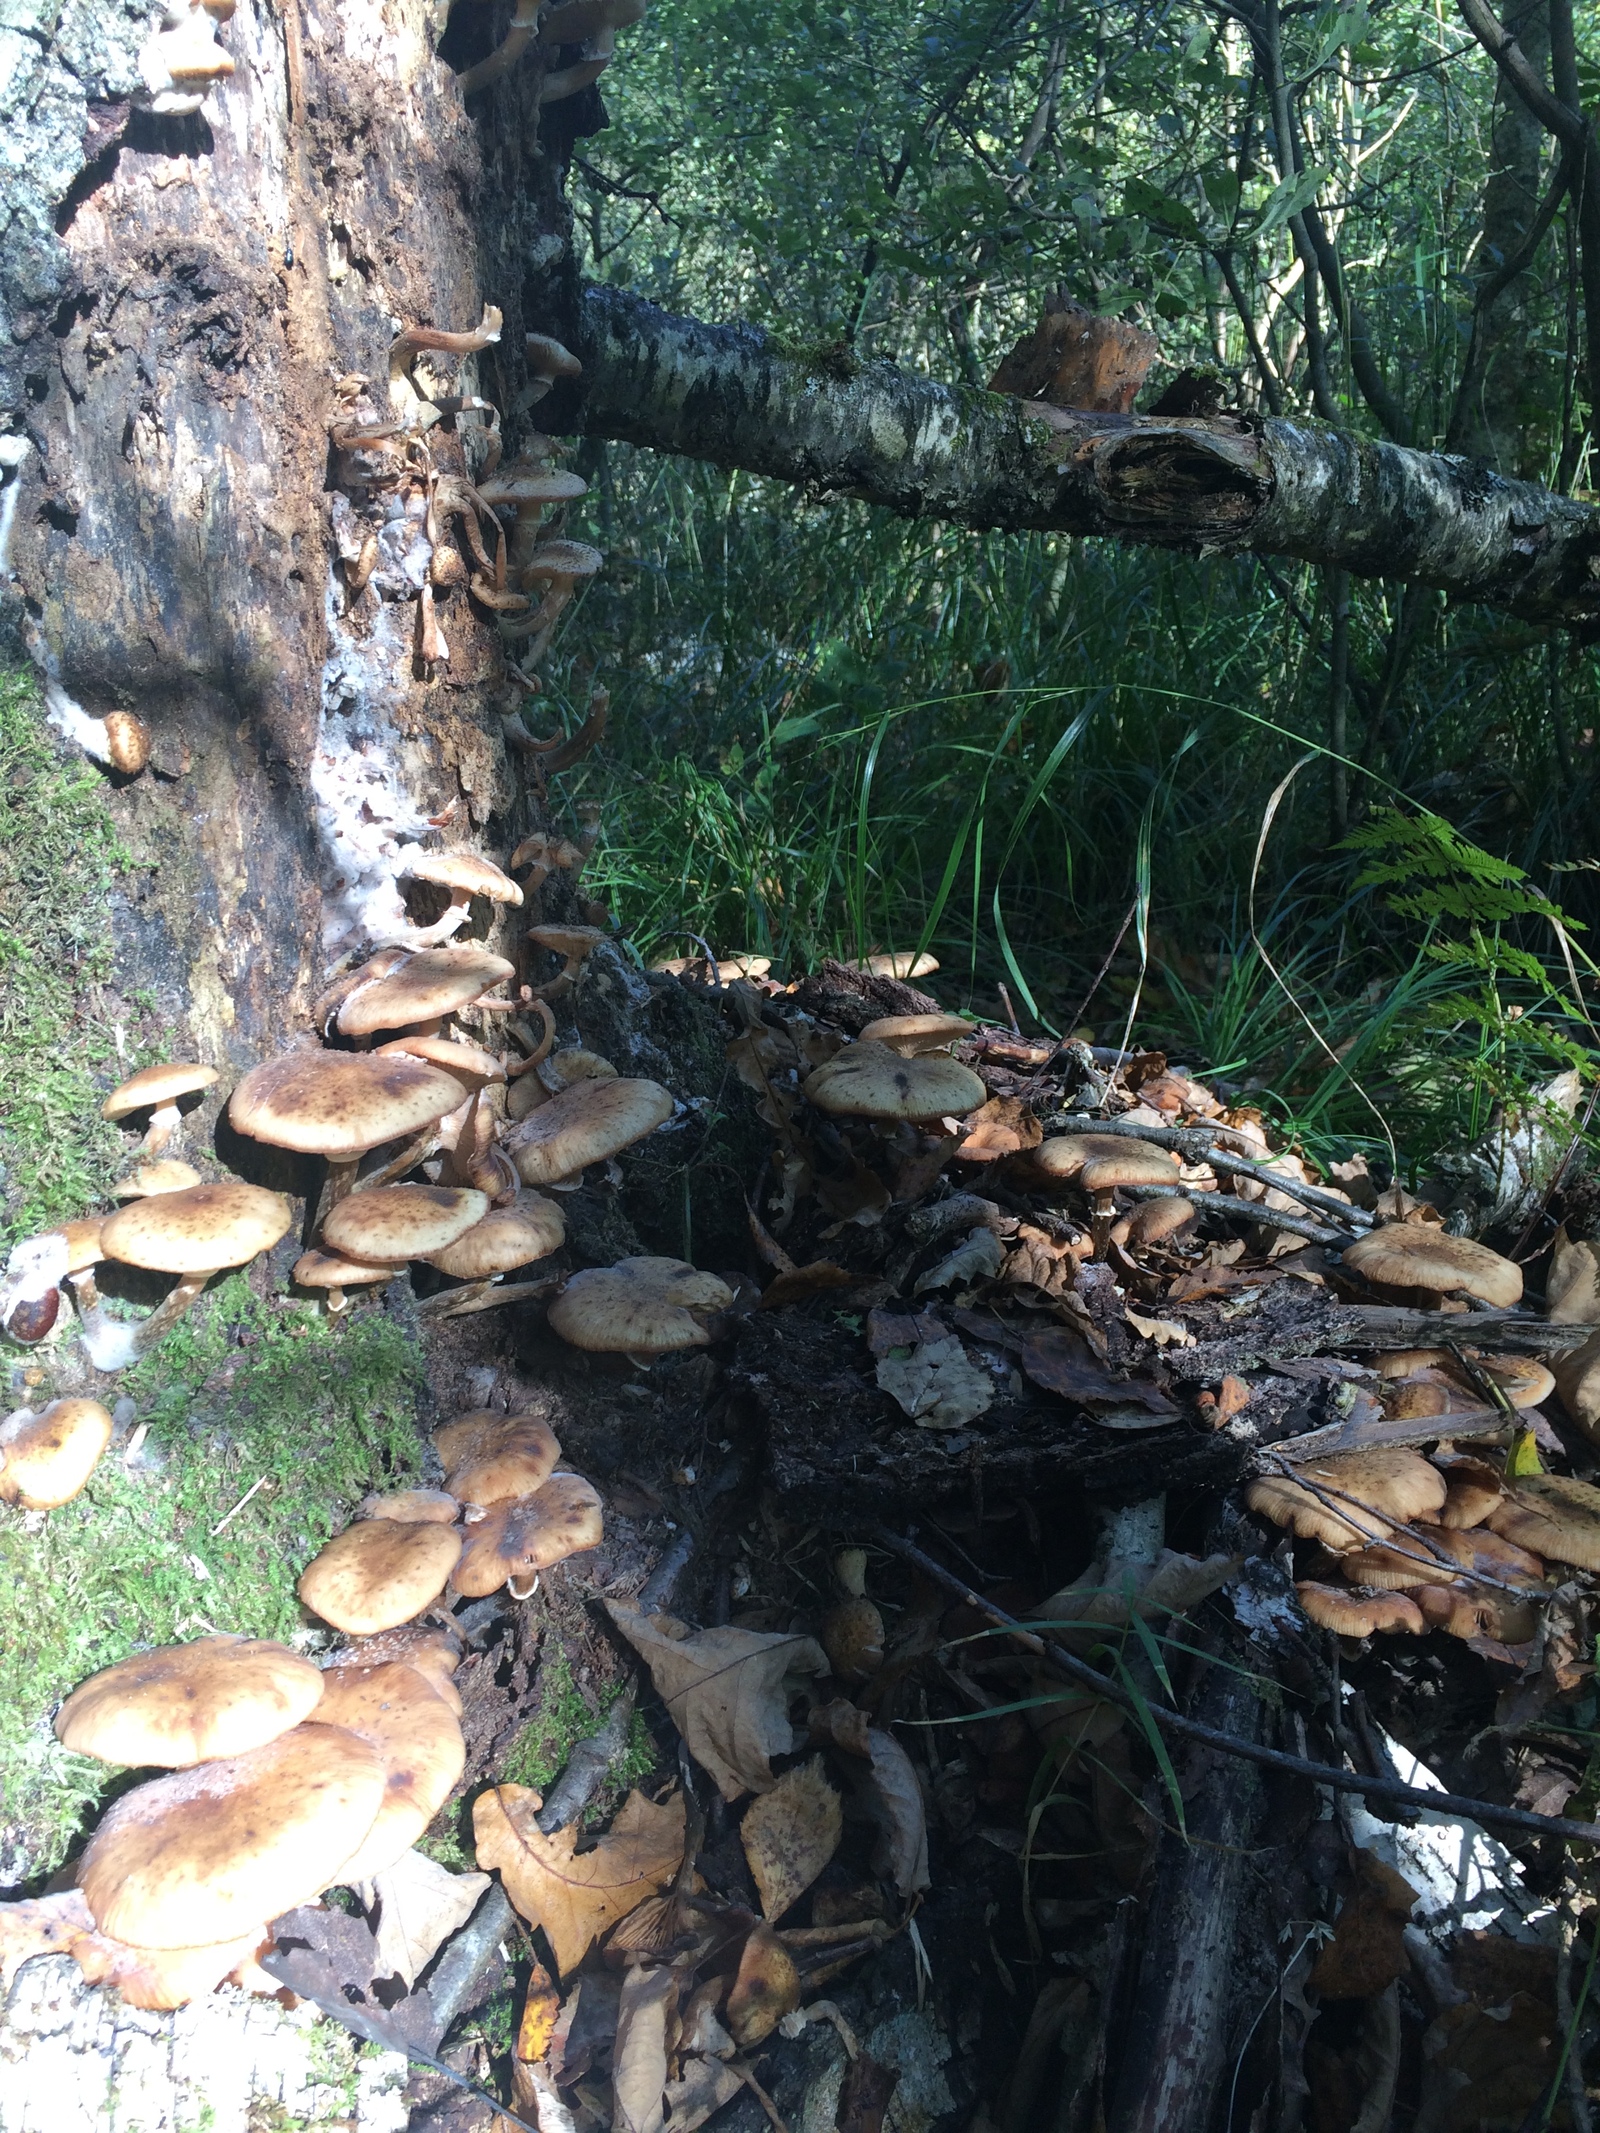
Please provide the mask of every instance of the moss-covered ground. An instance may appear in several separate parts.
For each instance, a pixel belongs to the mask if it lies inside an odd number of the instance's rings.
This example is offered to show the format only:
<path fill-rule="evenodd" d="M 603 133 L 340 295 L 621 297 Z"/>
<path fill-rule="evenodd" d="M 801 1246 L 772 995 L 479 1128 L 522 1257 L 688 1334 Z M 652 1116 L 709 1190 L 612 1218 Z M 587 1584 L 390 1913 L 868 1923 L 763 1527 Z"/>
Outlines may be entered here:
<path fill-rule="evenodd" d="M 116 1133 L 99 1116 L 100 1091 L 118 1060 L 115 1030 L 100 1006 L 99 989 L 112 973 L 110 906 L 116 878 L 130 863 L 109 811 L 103 775 L 82 757 L 64 757 L 45 723 L 31 680 L 0 671 L 0 1254 L 16 1237 L 92 1206 L 102 1193 L 120 1151 Z"/>
<path fill-rule="evenodd" d="M 293 1586 L 300 1569 L 368 1489 L 415 1474 L 420 1442 L 415 1424 L 418 1354 L 404 1330 L 376 1307 L 330 1322 L 304 1303 L 278 1299 L 262 1303 L 239 1275 L 219 1285 L 151 1357 L 119 1382 L 148 1432 L 132 1462 L 114 1446 L 78 1500 L 47 1515 L 0 1510 L 0 1884 L 34 1883 L 71 1851 L 76 1832 L 117 1774 L 59 1748 L 48 1719 L 58 1700 L 86 1675 L 140 1647 L 219 1630 L 291 1638 L 303 1625 Z"/>

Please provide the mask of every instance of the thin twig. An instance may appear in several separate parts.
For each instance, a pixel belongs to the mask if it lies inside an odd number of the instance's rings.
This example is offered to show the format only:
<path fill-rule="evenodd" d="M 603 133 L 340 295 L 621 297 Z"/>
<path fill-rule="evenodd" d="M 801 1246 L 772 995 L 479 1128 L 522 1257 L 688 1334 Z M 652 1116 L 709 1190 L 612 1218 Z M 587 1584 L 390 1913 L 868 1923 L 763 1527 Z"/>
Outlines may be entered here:
<path fill-rule="evenodd" d="M 1462 1565 L 1407 1522 L 1338 1489 L 1314 1482 L 1302 1471 L 1295 1470 L 1282 1457 L 1270 1452 L 1263 1455 L 1269 1470 L 1307 1490 L 1328 1510 L 1374 1544 L 1386 1546 L 1424 1568 L 1447 1568 L 1452 1581 L 1459 1580 L 1485 1585 L 1517 1599 L 1535 1601 L 1553 1596 L 1547 1590 L 1522 1588 Z M 1420 1543 L 1432 1560 L 1411 1553 L 1398 1542 L 1401 1533 Z M 1364 1527 L 1356 1513 L 1364 1512 L 1381 1522 L 1388 1532 Z"/>
<path fill-rule="evenodd" d="M 1191 1201 L 1199 1218 L 1206 1214 L 1225 1215 L 1288 1232 L 1318 1243 L 1343 1245 L 1351 1241 L 1348 1232 L 1337 1230 L 1303 1217 L 1265 1208 L 1259 1203 L 1244 1201 L 1230 1195 L 1175 1185 L 1171 1187 L 1151 1185 L 1119 1188 L 1140 1201 L 1164 1198 L 1184 1198 Z"/>
<path fill-rule="evenodd" d="M 1219 1171 L 1246 1176 L 1361 1231 L 1374 1227 L 1374 1216 L 1332 1193 L 1284 1175 L 1252 1159 L 1240 1156 L 1217 1144 L 1211 1127 L 1155 1127 L 1122 1119 L 1098 1120 L 1088 1114 L 1072 1114 L 1055 1122 L 1067 1133 L 1108 1133 L 1148 1142 L 1176 1153 L 1191 1166 L 1206 1164 Z"/>
<path fill-rule="evenodd" d="M 887 1549 L 931 1577 L 953 1595 L 985 1615 L 1078 1684 L 1135 1717 L 1146 1716 L 1160 1728 L 1214 1750 L 1310 1780 L 1329 1789 L 1356 1793 L 1373 1805 L 1405 1808 L 1536 1836 L 1600 1845 L 1600 1823 L 1581 1823 L 1564 1817 L 1546 1816 L 1448 1792 L 1433 1792 L 1392 1779 L 1370 1777 L 1249 1742 L 1132 1696 L 1118 1684 L 1050 1640 L 1038 1636 L 1001 1609 L 977 1594 L 930 1556 L 890 1528 L 877 1527 L 874 1537 Z"/>
<path fill-rule="evenodd" d="M 270 1475 L 263 1473 L 251 1486 L 247 1491 L 211 1530 L 210 1537 L 217 1537 L 240 1511 L 248 1504 L 255 1495 L 269 1481 Z"/>

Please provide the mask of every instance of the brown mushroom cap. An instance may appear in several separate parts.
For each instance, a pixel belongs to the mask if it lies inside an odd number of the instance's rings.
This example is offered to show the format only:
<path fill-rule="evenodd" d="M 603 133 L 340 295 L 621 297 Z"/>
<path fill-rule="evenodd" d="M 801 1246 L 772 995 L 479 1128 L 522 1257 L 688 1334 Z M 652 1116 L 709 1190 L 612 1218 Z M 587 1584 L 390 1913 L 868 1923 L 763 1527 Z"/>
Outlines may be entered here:
<path fill-rule="evenodd" d="M 403 1271 L 405 1261 L 384 1263 L 363 1261 L 313 1248 L 301 1255 L 292 1270 L 291 1281 L 302 1287 L 335 1290 L 387 1283 Z"/>
<path fill-rule="evenodd" d="M 474 1093 L 491 1084 L 506 1081 L 505 1067 L 499 1058 L 483 1048 L 460 1039 L 414 1035 L 401 1037 L 376 1048 L 372 1056 L 403 1054 L 418 1058 L 453 1075 L 468 1093 Z"/>
<path fill-rule="evenodd" d="M 466 1597 L 483 1597 L 510 1581 L 514 1587 L 570 1556 L 598 1546 L 603 1537 L 603 1512 L 600 1496 L 585 1478 L 571 1473 L 557 1473 L 533 1494 L 497 1503 L 468 1528 L 461 1558 L 451 1578 L 452 1589 Z"/>
<path fill-rule="evenodd" d="M 515 973 L 511 963 L 476 946 L 453 945 L 430 948 L 416 952 L 382 976 L 348 994 L 339 1008 L 338 1027 L 344 1034 L 363 1035 L 382 1029 L 400 1029 L 451 1014 Z"/>
<path fill-rule="evenodd" d="M 144 1068 L 116 1088 L 105 1100 L 101 1108 L 102 1116 L 109 1120 L 116 1120 L 142 1110 L 169 1106 L 181 1096 L 197 1092 L 214 1084 L 219 1077 L 217 1068 L 192 1063 L 173 1062 Z"/>
<path fill-rule="evenodd" d="M 1306 1580 L 1296 1584 L 1296 1594 L 1303 1612 L 1314 1623 L 1337 1634 L 1360 1638 L 1376 1633 L 1424 1634 L 1426 1624 L 1417 1603 L 1402 1592 L 1382 1590 L 1354 1590 Z"/>
<path fill-rule="evenodd" d="M 1440 1525 L 1456 1530 L 1468 1530 L 1483 1524 L 1505 1497 L 1505 1478 L 1486 1462 L 1468 1457 L 1457 1457 L 1445 1467 L 1447 1486 L 1446 1502 L 1438 1516 Z"/>
<path fill-rule="evenodd" d="M 1162 1167 L 1158 1170 L 1152 1165 L 1150 1178 L 1131 1179 L 1127 1182 L 1177 1183 L 1178 1159 L 1153 1146 L 1133 1140 L 1130 1136 L 1105 1133 L 1058 1134 L 1047 1138 L 1028 1156 L 1029 1167 L 1037 1174 L 1050 1179 L 1068 1181 L 1079 1179 L 1086 1165 L 1096 1161 L 1114 1162 L 1123 1158 L 1130 1147 L 1158 1158 Z"/>
<path fill-rule="evenodd" d="M 342 1864 L 340 1877 L 346 1884 L 368 1880 L 391 1865 L 415 1843 L 444 1804 L 465 1766 L 465 1745 L 455 1713 L 420 1671 L 407 1662 L 329 1669 L 323 1676 L 323 1697 L 318 1719 L 357 1735 L 381 1758 L 385 1775 L 384 1795 L 375 1820 L 357 1852 Z"/>
<path fill-rule="evenodd" d="M 1194 1202 L 1178 1193 L 1138 1204 L 1126 1219 L 1126 1233 L 1118 1241 L 1137 1247 L 1155 1245 L 1174 1235 L 1193 1221 L 1198 1211 Z"/>
<path fill-rule="evenodd" d="M 503 1207 L 493 1208 L 475 1225 L 442 1251 L 427 1254 L 428 1263 L 450 1276 L 465 1280 L 480 1280 L 504 1273 L 551 1255 L 560 1248 L 566 1235 L 561 1210 L 542 1196 L 525 1188 Z"/>
<path fill-rule="evenodd" d="M 493 862 L 474 853 L 473 852 L 412 853 L 398 870 L 402 877 L 425 881 L 473 896 L 481 896 L 496 902 L 520 905 L 523 901 L 522 889 Z"/>
<path fill-rule="evenodd" d="M 452 1679 L 462 1657 L 462 1644 L 451 1631 L 412 1623 L 360 1639 L 338 1651 L 333 1662 L 342 1671 L 400 1662 L 416 1670 L 458 1717 L 461 1713 L 461 1699 Z"/>
<path fill-rule="evenodd" d="M 453 1494 L 441 1489 L 414 1488 L 395 1492 L 370 1494 L 359 1504 L 354 1515 L 357 1520 L 385 1519 L 404 1524 L 430 1524 L 453 1525 L 460 1514 L 461 1505 Z"/>
<path fill-rule="evenodd" d="M 1383 1379 L 1402 1379 L 1432 1368 L 1449 1364 L 1452 1360 L 1448 1350 L 1440 1348 L 1420 1348 L 1416 1349 L 1380 1351 L 1375 1358 L 1373 1366 Z"/>
<path fill-rule="evenodd" d="M 1535 1357 L 1508 1354 L 1474 1356 L 1474 1360 L 1485 1375 L 1499 1384 L 1515 1408 L 1524 1409 L 1538 1405 L 1556 1390 L 1556 1380 L 1549 1367 Z M 1448 1369 L 1453 1380 L 1459 1377 L 1459 1365 Z M 1477 1395 L 1473 1394 L 1474 1403 L 1478 1404 Z"/>
<path fill-rule="evenodd" d="M 418 1059 L 404 1055 L 340 1053 L 307 1046 L 267 1062 L 248 1073 L 234 1091 L 229 1106 L 230 1121 L 238 1131 L 269 1144 L 340 1160 L 352 1159 L 384 1143 L 410 1136 L 456 1109 L 463 1099 L 460 1080 Z"/>
<path fill-rule="evenodd" d="M 590 1268 L 573 1275 L 548 1309 L 549 1327 L 574 1346 L 593 1352 L 612 1352 L 648 1356 L 709 1344 L 710 1336 L 699 1315 L 728 1308 L 734 1294 L 719 1277 L 667 1257 L 641 1256 L 622 1260 L 610 1268 Z"/>
<path fill-rule="evenodd" d="M 536 376 L 547 378 L 578 376 L 582 370 L 581 362 L 562 343 L 549 336 L 531 332 L 525 335 L 526 357 L 529 370 Z"/>
<path fill-rule="evenodd" d="M 461 1417 L 435 1433 L 433 1441 L 446 1472 L 447 1487 L 463 1502 L 486 1507 L 515 1497 L 531 1496 L 549 1480 L 561 1455 L 560 1444 L 546 1423 L 532 1415 L 504 1415 L 482 1412 Z"/>
<path fill-rule="evenodd" d="M 558 539 L 542 543 L 533 553 L 523 571 L 523 580 L 560 580 L 572 582 L 595 575 L 604 566 L 604 555 L 589 544 L 567 539 Z"/>
<path fill-rule="evenodd" d="M 669 1092 L 651 1080 L 621 1078 L 582 1080 L 551 1099 L 504 1136 L 502 1143 L 523 1182 L 531 1186 L 559 1183 L 594 1163 L 602 1162 L 648 1135 L 672 1116 L 675 1104 Z"/>
<path fill-rule="evenodd" d="M 806 1099 L 826 1114 L 884 1120 L 922 1120 L 948 1116 L 961 1117 L 987 1101 L 987 1087 L 973 1071 L 942 1052 L 907 1058 L 886 1045 L 862 1039 L 848 1046 L 810 1074 L 803 1085 Z"/>
<path fill-rule="evenodd" d="M 186 1162 L 177 1158 L 160 1158 L 142 1166 L 112 1186 L 112 1196 L 119 1200 L 145 1197 L 187 1189 L 203 1182 L 199 1172 Z"/>
<path fill-rule="evenodd" d="M 306 1607 L 332 1625 L 354 1635 L 366 1635 L 411 1621 L 439 1597 L 460 1553 L 460 1538 L 453 1529 L 431 1524 L 402 1524 L 389 1520 L 361 1521 L 329 1541 L 302 1573 L 296 1589 Z"/>
<path fill-rule="evenodd" d="M 1162 1150 L 1131 1140 L 1115 1154 L 1093 1156 L 1084 1162 L 1078 1174 L 1078 1182 L 1082 1189 L 1093 1194 L 1103 1194 L 1126 1186 L 1175 1185 L 1178 1167 L 1175 1159 Z"/>
<path fill-rule="evenodd" d="M 961 1038 L 972 1033 L 974 1026 L 961 1016 L 939 1012 L 887 1016 L 871 1021 L 859 1033 L 861 1041 L 882 1043 L 903 1056 L 916 1056 L 946 1048 Z"/>
<path fill-rule="evenodd" d="M 285 1196 L 232 1180 L 148 1197 L 124 1206 L 106 1220 L 100 1233 L 103 1256 L 147 1269 L 185 1275 L 209 1273 L 225 1267 L 240 1266 L 277 1243 L 289 1229 L 293 1213 Z"/>
<path fill-rule="evenodd" d="M 357 1260 L 405 1262 L 445 1248 L 483 1219 L 491 1206 L 487 1195 L 474 1189 L 399 1184 L 354 1191 L 328 1211 L 323 1228 L 325 1243 Z"/>
<path fill-rule="evenodd" d="M 1345 1248 L 1342 1262 L 1375 1288 L 1408 1290 L 1419 1289 L 1439 1294 L 1465 1293 L 1500 1308 L 1509 1308 L 1522 1299 L 1523 1279 L 1520 1267 L 1472 1239 L 1453 1236 L 1434 1225 L 1399 1222 L 1381 1225 Z"/>
<path fill-rule="evenodd" d="M 104 716 L 105 758 L 113 769 L 125 776 L 137 775 L 147 764 L 151 749 L 151 730 L 136 714 L 122 709 L 112 709 Z M 233 61 L 217 47 L 206 74 L 199 78 L 232 73 Z M 175 74 L 171 77 L 176 81 L 181 77 Z"/>
<path fill-rule="evenodd" d="M 478 495 L 489 504 L 536 504 L 545 505 L 574 501 L 587 493 L 588 484 L 581 477 L 569 471 L 552 469 L 542 470 L 526 463 L 514 464 L 476 483 Z"/>
<path fill-rule="evenodd" d="M 1416 1591 L 1416 1601 L 1428 1626 L 1460 1638 L 1488 1637 L 1507 1644 L 1522 1644 L 1536 1635 L 1538 1616 L 1532 1605 L 1491 1589 L 1464 1583 L 1426 1585 Z"/>
<path fill-rule="evenodd" d="M 178 1768 L 247 1752 L 277 1738 L 312 1715 L 322 1695 L 322 1674 L 309 1660 L 276 1642 L 218 1634 L 134 1655 L 91 1676 L 65 1700 L 55 1720 L 55 1733 L 67 1749 L 113 1764 Z"/>
<path fill-rule="evenodd" d="M 1519 1477 L 1507 1485 L 1505 1500 L 1490 1513 L 1486 1523 L 1494 1532 L 1547 1560 L 1600 1571 L 1600 1489 L 1572 1478 L 1543 1474 Z"/>
<path fill-rule="evenodd" d="M 99 1263 L 104 1256 L 101 1246 L 101 1235 L 107 1216 L 75 1218 L 59 1226 L 59 1234 L 67 1241 L 67 1274 L 82 1272 Z"/>
<path fill-rule="evenodd" d="M 1442 1507 L 1447 1491 L 1444 1476 L 1417 1453 L 1405 1448 L 1382 1448 L 1306 1463 L 1296 1470 L 1329 1494 L 1327 1506 L 1299 1480 L 1267 1474 L 1250 1483 L 1246 1498 L 1251 1509 L 1302 1537 L 1319 1539 L 1338 1553 L 1369 1545 L 1373 1529 L 1385 1530 L 1385 1519 L 1364 1516 L 1362 1506 L 1402 1521 L 1432 1515 Z M 1347 1507 L 1360 1526 L 1340 1514 Z"/>
<path fill-rule="evenodd" d="M 371 1829 L 384 1797 L 385 1773 L 381 1759 L 367 1743 L 341 1728 L 310 1721 L 243 1755 L 205 1763 L 139 1787 L 112 1804 L 90 1841 L 79 1867 L 78 1884 L 100 1929 L 137 1947 L 178 1948 L 223 1942 L 307 1900 L 332 1883 Z"/>
<path fill-rule="evenodd" d="M 98 1401 L 66 1397 L 52 1401 L 37 1413 L 25 1408 L 10 1414 L 0 1426 L 0 1499 L 28 1510 L 48 1510 L 64 1504 L 79 1495 L 109 1443 L 113 1426 L 112 1416 Z"/>
<path fill-rule="evenodd" d="M 1413 1589 L 1424 1583 L 1451 1583 L 1459 1569 L 1532 1589 L 1543 1584 L 1544 1564 L 1539 1557 L 1481 1527 L 1458 1529 L 1416 1520 L 1410 1530 L 1397 1533 L 1391 1542 L 1366 1547 L 1342 1558 L 1340 1571 L 1350 1583 L 1393 1589 Z"/>
<path fill-rule="evenodd" d="M 604 929 L 580 924 L 542 924 L 527 929 L 527 937 L 538 945 L 572 960 L 581 960 L 610 937 Z"/>

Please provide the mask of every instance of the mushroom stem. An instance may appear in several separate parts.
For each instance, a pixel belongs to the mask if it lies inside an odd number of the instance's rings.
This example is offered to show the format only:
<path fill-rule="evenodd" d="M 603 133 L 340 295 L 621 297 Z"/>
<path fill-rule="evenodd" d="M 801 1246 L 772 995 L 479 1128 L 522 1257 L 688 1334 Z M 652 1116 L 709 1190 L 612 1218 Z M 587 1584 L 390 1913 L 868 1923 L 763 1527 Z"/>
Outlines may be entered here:
<path fill-rule="evenodd" d="M 366 1190 L 389 1183 L 421 1165 L 438 1147 L 437 1125 L 431 1125 L 403 1146 L 394 1157 L 377 1171 L 358 1180 L 350 1189 Z"/>
<path fill-rule="evenodd" d="M 470 915 L 471 891 L 458 889 L 452 892 L 449 904 L 440 918 L 428 927 L 407 929 L 402 932 L 386 936 L 374 944 L 374 951 L 389 948 L 401 948 L 409 951 L 440 945 L 449 940 L 467 923 Z"/>
<path fill-rule="evenodd" d="M 316 1226 L 319 1231 L 329 1212 L 356 1187 L 360 1156 L 347 1158 L 329 1158 L 319 1206 Z"/>
<path fill-rule="evenodd" d="M 529 1054 L 522 1060 L 507 1063 L 506 1071 L 508 1081 L 540 1065 L 553 1049 L 556 1033 L 556 1021 L 551 1009 L 544 1000 L 534 997 L 528 1004 L 538 1012 L 543 1022 L 543 1034 Z M 513 1030 L 521 1037 L 516 1025 L 512 1025 Z"/>
<path fill-rule="evenodd" d="M 161 1304 L 132 1331 L 132 1352 L 135 1357 L 142 1356 L 161 1341 L 188 1311 L 203 1291 L 211 1275 L 212 1270 L 183 1276 Z"/>
<path fill-rule="evenodd" d="M 143 1153 L 155 1154 L 165 1147 L 181 1123 L 181 1115 L 177 1103 L 160 1104 L 152 1111 L 147 1130 L 141 1145 Z"/>
<path fill-rule="evenodd" d="M 476 65 L 464 70 L 456 79 L 463 97 L 474 93 L 498 78 L 512 67 L 521 56 L 532 39 L 536 28 L 542 0 L 517 0 L 517 5 L 506 35 L 499 47 Z"/>

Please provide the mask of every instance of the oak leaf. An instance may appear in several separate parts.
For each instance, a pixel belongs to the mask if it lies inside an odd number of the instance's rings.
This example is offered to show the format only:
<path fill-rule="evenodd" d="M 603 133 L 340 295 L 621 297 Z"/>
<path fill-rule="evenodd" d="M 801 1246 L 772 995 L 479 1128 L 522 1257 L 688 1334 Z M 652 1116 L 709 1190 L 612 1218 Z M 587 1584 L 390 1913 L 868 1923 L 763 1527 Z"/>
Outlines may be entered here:
<path fill-rule="evenodd" d="M 770 1923 L 782 1918 L 833 1858 L 842 1835 L 843 1818 L 840 1797 L 826 1779 L 820 1756 L 783 1774 L 771 1791 L 757 1798 L 743 1819 L 739 1835 L 760 1897 L 763 1915 Z"/>
<path fill-rule="evenodd" d="M 499 1871 L 508 1896 L 520 1915 L 544 1929 L 562 1975 L 570 1975 L 602 1933 L 673 1879 L 681 1863 L 685 1839 L 685 1803 L 681 1792 L 659 1807 L 636 1791 L 630 1794 L 606 1835 L 585 1853 L 576 1852 L 576 1826 L 546 1836 L 535 1821 L 543 1796 L 525 1787 L 506 1783 L 481 1794 L 472 1810 L 478 1862 L 483 1868 Z"/>
<path fill-rule="evenodd" d="M 610 1616 L 648 1665 L 654 1684 L 691 1754 L 716 1782 L 725 1801 L 733 1802 L 749 1791 L 768 1792 L 776 1781 L 769 1765 L 773 1755 L 787 1754 L 803 1743 L 789 1720 L 788 1705 L 805 1677 L 827 1673 L 830 1664 L 820 1645 L 810 1637 L 759 1632 L 726 1625 L 689 1634 L 682 1624 L 666 1614 L 645 1618 L 634 1608 L 607 1601 Z"/>
<path fill-rule="evenodd" d="M 399 1976 L 409 1989 L 441 1944 L 470 1918 L 490 1881 L 486 1873 L 455 1874 L 411 1848 L 375 1878 L 372 1885 L 379 1903 L 374 1976 Z"/>

